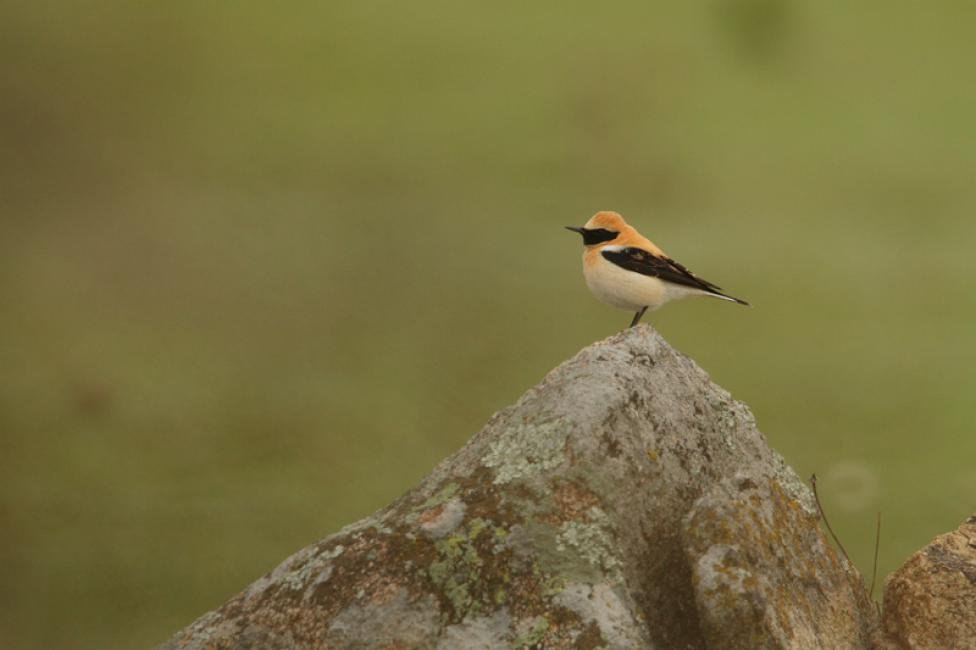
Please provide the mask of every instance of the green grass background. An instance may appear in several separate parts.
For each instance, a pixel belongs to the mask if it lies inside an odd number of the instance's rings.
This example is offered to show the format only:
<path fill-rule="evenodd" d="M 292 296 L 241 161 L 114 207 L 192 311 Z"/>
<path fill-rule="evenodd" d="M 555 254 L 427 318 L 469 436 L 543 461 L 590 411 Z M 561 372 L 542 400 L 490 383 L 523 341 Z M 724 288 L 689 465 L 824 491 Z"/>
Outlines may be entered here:
<path fill-rule="evenodd" d="M 561 229 L 605 208 L 618 210 L 684 264 L 756 305 L 751 311 L 715 301 L 686 301 L 652 315 L 655 327 L 753 409 L 768 439 L 804 477 L 817 471 L 825 507 L 857 565 L 870 574 L 875 511 L 883 510 L 882 575 L 936 534 L 953 528 L 976 507 L 974 412 L 976 345 L 976 86 L 972 82 L 974 4 L 782 0 L 589 3 L 443 2 L 141 3 L 20 2 L 0 7 L 0 566 L 0 644 L 5 648 L 130 648 L 150 646 L 229 597 L 295 550 L 380 507 L 406 490 L 557 363 L 624 326 L 631 316 L 597 304 L 581 282 L 578 237 Z"/>

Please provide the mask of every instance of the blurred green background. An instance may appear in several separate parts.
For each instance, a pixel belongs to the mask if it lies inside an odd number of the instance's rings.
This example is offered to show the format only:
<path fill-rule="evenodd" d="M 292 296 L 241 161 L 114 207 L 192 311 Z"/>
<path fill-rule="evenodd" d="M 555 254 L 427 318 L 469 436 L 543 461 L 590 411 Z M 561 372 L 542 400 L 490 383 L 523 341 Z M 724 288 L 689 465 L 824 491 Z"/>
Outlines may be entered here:
<path fill-rule="evenodd" d="M 0 557 L 0 646 L 7 648 L 131 648 L 151 646 L 235 593 L 292 552 L 399 496 L 556 364 L 627 324 L 630 315 L 597 304 L 581 281 L 578 237 L 561 229 L 603 209 L 616 209 L 689 267 L 756 305 L 750 310 L 704 299 L 671 305 L 649 320 L 753 410 L 769 440 L 803 476 L 818 472 L 825 509 L 856 563 L 870 576 L 875 511 L 883 511 L 882 576 L 935 535 L 953 528 L 976 507 L 974 408 L 976 349 L 976 150 L 973 3 L 714 0 L 698 3 L 459 3 L 455 2 L 139 3 L 14 2 L 0 7 Z"/>

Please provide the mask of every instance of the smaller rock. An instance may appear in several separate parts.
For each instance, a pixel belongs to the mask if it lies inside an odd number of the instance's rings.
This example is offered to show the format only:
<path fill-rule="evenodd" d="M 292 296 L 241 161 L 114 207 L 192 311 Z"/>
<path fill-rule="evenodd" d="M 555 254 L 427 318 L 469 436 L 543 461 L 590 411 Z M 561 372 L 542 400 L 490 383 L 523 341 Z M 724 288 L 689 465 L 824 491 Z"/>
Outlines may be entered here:
<path fill-rule="evenodd" d="M 709 650 L 793 649 L 798 650 L 858 650 L 867 647 L 876 616 L 857 571 L 835 554 L 821 532 L 817 517 L 792 498 L 776 479 L 741 475 L 721 481 L 695 503 L 684 521 L 683 537 L 686 555 L 691 568 L 700 624 Z"/>
<path fill-rule="evenodd" d="M 957 530 L 937 537 L 927 546 L 913 555 L 902 567 L 888 577 L 885 582 L 883 627 L 887 636 L 886 643 L 878 646 L 915 650 L 976 649 L 976 514 L 961 524 Z"/>

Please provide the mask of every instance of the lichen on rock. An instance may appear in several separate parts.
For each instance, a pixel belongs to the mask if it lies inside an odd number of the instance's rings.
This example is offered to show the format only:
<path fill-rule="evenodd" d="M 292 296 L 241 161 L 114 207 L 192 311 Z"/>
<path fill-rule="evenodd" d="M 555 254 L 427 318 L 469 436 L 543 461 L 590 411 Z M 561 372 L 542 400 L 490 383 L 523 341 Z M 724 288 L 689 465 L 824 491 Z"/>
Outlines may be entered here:
<path fill-rule="evenodd" d="M 223 649 L 252 647 L 344 650 L 374 648 L 544 648 L 548 649 L 741 648 L 750 634 L 764 642 L 750 647 L 856 648 L 874 617 L 873 607 L 857 595 L 859 576 L 825 544 L 811 512 L 809 491 L 765 441 L 747 407 L 712 382 L 696 364 L 673 349 L 648 326 L 639 326 L 587 347 L 502 412 L 411 491 L 382 510 L 295 554 L 227 603 L 176 634 L 164 648 Z M 735 631 L 724 642 L 716 631 L 722 624 Z"/>
<path fill-rule="evenodd" d="M 594 505 L 587 513 L 585 521 L 568 521 L 563 523 L 556 538 L 557 550 L 565 552 L 570 549 L 575 550 L 585 561 L 615 578 L 619 577 L 620 562 L 615 553 L 615 546 L 611 532 L 609 519 L 604 511 Z"/>
<path fill-rule="evenodd" d="M 560 419 L 524 424 L 502 432 L 489 444 L 488 451 L 483 460 L 484 465 L 495 470 L 495 484 L 505 484 L 541 472 L 547 472 L 560 466 L 565 460 L 565 444 L 569 433 L 568 424 Z"/>
<path fill-rule="evenodd" d="M 717 483 L 693 505 L 683 524 L 684 546 L 692 571 L 694 590 L 703 635 L 709 649 L 748 650 L 755 648 L 830 648 L 835 650 L 866 648 L 876 623 L 873 610 L 856 570 L 843 563 L 826 541 L 816 517 L 811 515 L 772 477 L 752 477 L 741 473 Z"/>

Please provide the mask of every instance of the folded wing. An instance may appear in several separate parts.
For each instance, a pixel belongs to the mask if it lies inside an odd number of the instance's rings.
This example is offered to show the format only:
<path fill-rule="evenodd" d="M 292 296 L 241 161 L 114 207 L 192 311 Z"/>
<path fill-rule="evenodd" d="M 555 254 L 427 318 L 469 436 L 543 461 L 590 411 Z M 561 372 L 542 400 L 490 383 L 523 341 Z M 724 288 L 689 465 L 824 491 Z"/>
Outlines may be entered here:
<path fill-rule="evenodd" d="M 602 251 L 603 258 L 627 270 L 658 278 L 665 281 L 702 290 L 709 293 L 720 293 L 720 287 L 698 277 L 682 265 L 670 258 L 657 256 L 640 248 L 633 247 L 617 248 L 608 247 Z"/>

